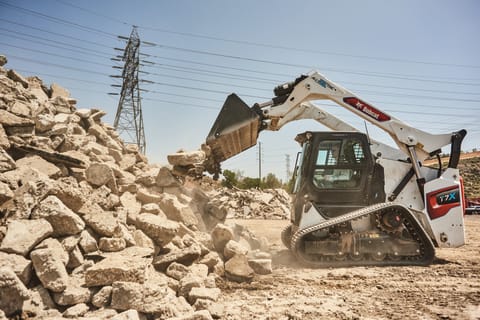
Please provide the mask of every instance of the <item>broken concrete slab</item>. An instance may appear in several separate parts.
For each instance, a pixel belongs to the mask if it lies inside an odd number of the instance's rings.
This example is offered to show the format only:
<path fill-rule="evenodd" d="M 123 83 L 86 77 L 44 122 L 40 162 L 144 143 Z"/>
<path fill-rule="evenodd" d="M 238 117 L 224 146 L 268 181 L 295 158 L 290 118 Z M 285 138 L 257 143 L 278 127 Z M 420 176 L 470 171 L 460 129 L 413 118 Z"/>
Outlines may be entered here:
<path fill-rule="evenodd" d="M 115 212 L 109 211 L 105 211 L 97 206 L 97 211 L 96 211 L 83 215 L 83 219 L 89 227 L 102 236 L 111 237 L 114 235 L 118 224 L 117 217 Z"/>
<path fill-rule="evenodd" d="M 86 180 L 93 185 L 98 187 L 109 183 L 110 182 L 115 180 L 114 176 L 113 171 L 110 166 L 104 163 L 92 163 L 85 172 Z"/>
<path fill-rule="evenodd" d="M 223 251 L 227 242 L 234 239 L 234 232 L 232 228 L 226 225 L 222 224 L 217 224 L 214 228 L 211 233 L 212 241 L 217 252 L 219 252 L 223 253 Z"/>
<path fill-rule="evenodd" d="M 89 303 L 91 299 L 92 295 L 92 291 L 86 287 L 82 286 L 82 280 L 75 277 L 70 277 L 67 286 L 65 290 L 59 293 L 53 293 L 53 298 L 56 304 L 63 306 L 69 306 L 78 304 L 83 303 Z"/>
<path fill-rule="evenodd" d="M 22 310 L 24 301 L 26 301 L 30 296 L 29 291 L 22 282 L 17 276 L 11 268 L 7 267 L 0 267 L 0 310 L 3 310 L 8 317 L 18 311 Z"/>
<path fill-rule="evenodd" d="M 127 256 L 119 252 L 117 253 L 111 254 L 103 260 L 93 265 L 93 266 L 86 270 L 85 275 L 85 282 L 87 287 L 111 285 L 114 281 L 125 281 L 141 283 L 145 282 L 146 278 L 146 273 L 147 267 L 150 263 L 151 259 L 132 256 Z"/>
<path fill-rule="evenodd" d="M 30 155 L 20 159 L 16 161 L 16 167 L 26 167 L 33 168 L 46 175 L 51 178 L 58 178 L 61 174 L 61 170 L 54 164 L 47 161 L 41 157 L 37 155 Z"/>
<path fill-rule="evenodd" d="M 53 233 L 53 227 L 44 219 L 38 219 L 36 220 L 11 220 L 8 225 L 6 234 L 0 246 L 0 251 L 19 254 L 26 257 L 33 247 Z"/>
<path fill-rule="evenodd" d="M 142 214 L 138 215 L 136 224 L 137 228 L 141 230 L 155 242 L 158 246 L 163 246 L 170 242 L 177 233 L 180 227 L 178 223 L 159 216 L 147 213 Z"/>
<path fill-rule="evenodd" d="M 72 235 L 80 233 L 85 227 L 85 222 L 76 214 L 66 206 L 55 196 L 49 196 L 41 201 L 37 207 L 33 211 L 31 217 L 33 219 L 43 218 L 51 224 L 53 228 L 53 233 L 52 235 L 56 237 Z"/>
<path fill-rule="evenodd" d="M 58 253 L 50 249 L 37 249 L 32 251 L 30 255 L 35 271 L 43 286 L 53 292 L 61 292 L 65 290 L 68 284 L 68 275 L 64 264 L 61 260 Z"/>
<path fill-rule="evenodd" d="M 191 208 L 191 207 L 185 204 L 181 203 L 175 195 L 164 193 L 161 198 L 161 199 L 158 203 L 161 209 L 165 214 L 168 218 L 175 221 L 184 223 L 188 227 L 192 227 L 198 225 L 198 220 Z"/>
<path fill-rule="evenodd" d="M 249 266 L 248 262 L 248 258 L 244 255 L 236 255 L 225 263 L 225 275 L 229 280 L 237 282 L 248 282 L 254 279 L 254 270 Z"/>
<path fill-rule="evenodd" d="M 153 264 L 156 269 L 161 271 L 165 271 L 171 263 L 175 262 L 184 264 L 185 265 L 190 265 L 199 258 L 201 254 L 201 250 L 200 246 L 196 244 L 192 244 L 191 246 L 180 249 L 171 250 L 171 251 L 165 254 L 161 254 L 154 258 Z"/>
<path fill-rule="evenodd" d="M 32 272 L 32 265 L 31 261 L 20 255 L 16 254 L 11 254 L 0 252 L 0 268 L 5 267 L 10 267 L 15 273 L 22 282 L 27 286 L 31 278 Z"/>
<path fill-rule="evenodd" d="M 192 151 L 190 152 L 180 151 L 174 154 L 167 155 L 167 159 L 168 161 L 171 165 L 186 166 L 192 165 L 203 162 L 206 158 L 205 152 L 198 150 L 200 151 Z"/>
<path fill-rule="evenodd" d="M 256 274 L 263 275 L 270 274 L 273 272 L 272 267 L 272 260 L 270 259 L 249 259 L 248 262 L 249 266 L 253 269 Z"/>

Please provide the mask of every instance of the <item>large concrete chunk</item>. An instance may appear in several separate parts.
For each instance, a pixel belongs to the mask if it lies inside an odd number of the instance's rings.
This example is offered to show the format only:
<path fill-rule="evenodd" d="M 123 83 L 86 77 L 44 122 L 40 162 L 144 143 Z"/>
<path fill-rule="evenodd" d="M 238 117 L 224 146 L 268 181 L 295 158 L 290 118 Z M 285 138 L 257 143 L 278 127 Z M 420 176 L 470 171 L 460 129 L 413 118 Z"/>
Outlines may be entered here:
<path fill-rule="evenodd" d="M 217 301 L 219 297 L 221 292 L 220 289 L 216 288 L 193 287 L 190 291 L 188 295 L 188 301 L 193 305 L 197 300 L 198 299 L 205 299 L 215 301 Z"/>
<path fill-rule="evenodd" d="M 52 234 L 53 230 L 52 226 L 44 219 L 38 219 L 36 220 L 12 220 L 8 225 L 7 232 L 0 247 L 1 251 L 19 254 L 25 256 L 29 253 L 32 248 L 48 236 Z"/>
<path fill-rule="evenodd" d="M 97 263 L 88 269 L 85 274 L 85 281 L 87 287 L 110 285 L 116 281 L 125 281 L 143 283 L 146 279 L 146 273 L 147 267 L 151 260 L 144 258 L 132 256 L 126 256 L 120 253 L 119 253 L 109 255 L 109 257 Z"/>
<path fill-rule="evenodd" d="M 160 255 L 154 258 L 153 263 L 156 269 L 161 271 L 165 271 L 171 263 L 175 262 L 184 264 L 185 265 L 190 265 L 200 257 L 201 251 L 200 246 L 196 244 L 192 244 L 191 246 L 185 248 L 173 250 L 165 254 Z"/>
<path fill-rule="evenodd" d="M 170 242 L 173 238 L 178 232 L 180 227 L 178 223 L 161 217 L 156 215 L 152 214 L 145 213 L 138 216 L 136 226 L 144 232 L 148 236 L 158 245 L 163 246 Z"/>
<path fill-rule="evenodd" d="M 61 260 L 60 255 L 51 249 L 39 249 L 32 251 L 31 256 L 32 261 L 35 271 L 37 275 L 44 287 L 54 292 L 61 292 L 65 290 L 67 286 L 68 282 L 68 275 L 64 264 Z"/>
<path fill-rule="evenodd" d="M 172 165 L 185 166 L 187 166 L 203 162 L 204 161 L 206 157 L 205 152 L 199 150 L 199 151 L 186 152 L 182 151 L 178 152 L 174 154 L 167 155 L 168 162 Z"/>
<path fill-rule="evenodd" d="M 163 195 L 159 203 L 158 203 L 160 207 L 169 219 L 176 221 L 181 222 L 188 226 L 195 226 L 198 224 L 198 220 L 192 210 L 188 205 L 181 203 L 175 195 L 167 194 L 163 194 Z"/>
<path fill-rule="evenodd" d="M 239 282 L 246 282 L 251 281 L 254 277 L 254 270 L 249 266 L 247 257 L 243 255 L 236 255 L 225 263 L 225 274 L 227 278 L 232 281 Z"/>
<path fill-rule="evenodd" d="M 114 235 L 118 224 L 117 218 L 115 213 L 110 211 L 104 211 L 99 207 L 97 207 L 97 211 L 87 214 L 86 213 L 83 217 L 87 225 L 93 229 L 97 233 L 104 236 L 110 237 Z"/>
<path fill-rule="evenodd" d="M 65 306 L 75 305 L 81 303 L 86 303 L 90 302 L 92 296 L 92 292 L 87 288 L 82 286 L 82 280 L 75 278 L 69 278 L 68 284 L 66 288 L 63 292 L 57 293 L 53 293 L 53 299 L 58 305 Z"/>
<path fill-rule="evenodd" d="M 185 314 L 192 313 L 193 309 L 183 297 L 176 297 L 175 292 L 167 286 L 162 286 L 155 284 L 142 284 L 127 282 L 115 282 L 112 287 L 112 298 L 111 307 L 118 310 L 126 310 L 133 309 L 145 313 L 152 313 L 163 318 L 168 318 Z"/>
<path fill-rule="evenodd" d="M 21 166 L 33 168 L 46 175 L 53 178 L 60 176 L 61 170 L 54 164 L 46 160 L 41 157 L 36 155 L 24 157 L 16 161 L 17 167 L 23 167 Z"/>
<path fill-rule="evenodd" d="M 23 305 L 24 301 L 28 299 L 30 295 L 28 290 L 11 268 L 5 267 L 0 267 L 0 310 L 3 310 L 7 316 L 11 315 L 16 312 L 22 310 Z"/>
<path fill-rule="evenodd" d="M 180 185 L 179 181 L 175 178 L 168 167 L 163 166 L 159 169 L 158 174 L 156 177 L 155 182 L 158 187 L 171 187 L 178 186 Z"/>
<path fill-rule="evenodd" d="M 53 236 L 66 236 L 80 233 L 85 227 L 84 221 L 76 214 L 66 206 L 55 196 L 48 196 L 39 204 L 32 214 L 32 219 L 43 218 L 51 224 L 53 228 Z"/>
<path fill-rule="evenodd" d="M 114 174 L 112 169 L 109 165 L 102 163 L 92 163 L 85 172 L 86 180 L 90 183 L 95 186 L 101 186 L 107 184 L 115 179 Z"/>
<path fill-rule="evenodd" d="M 227 242 L 234 239 L 234 232 L 232 228 L 223 224 L 217 224 L 213 230 L 212 229 L 211 235 L 214 246 L 217 251 L 218 252 L 223 253 L 225 246 Z"/>
<path fill-rule="evenodd" d="M 10 267 L 24 284 L 27 285 L 31 279 L 32 269 L 32 265 L 31 261 L 27 259 L 20 255 L 14 254 L 8 254 L 0 251 L 0 267 Z"/>
<path fill-rule="evenodd" d="M 248 248 L 234 240 L 229 240 L 225 245 L 223 253 L 226 260 L 230 259 L 231 258 L 237 254 L 245 255 L 249 252 Z"/>

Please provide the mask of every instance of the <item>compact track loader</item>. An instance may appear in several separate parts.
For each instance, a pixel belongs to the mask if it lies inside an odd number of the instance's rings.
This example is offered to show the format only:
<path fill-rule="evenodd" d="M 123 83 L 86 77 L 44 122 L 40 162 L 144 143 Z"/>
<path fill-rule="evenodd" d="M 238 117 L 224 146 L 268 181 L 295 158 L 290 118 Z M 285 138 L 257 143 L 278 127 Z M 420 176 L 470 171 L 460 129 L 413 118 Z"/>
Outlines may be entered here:
<path fill-rule="evenodd" d="M 287 123 L 300 119 L 314 119 L 333 130 L 325 132 L 306 131 L 295 137 L 302 149 L 296 165 L 291 216 L 291 225 L 282 232 L 283 243 L 290 249 L 300 262 L 313 267 L 329 267 L 367 265 L 429 265 L 435 256 L 435 247 L 459 247 L 465 243 L 464 220 L 465 203 L 462 180 L 457 168 L 462 141 L 466 134 L 465 129 L 446 134 L 434 135 L 415 128 L 384 112 L 317 72 L 312 72 L 274 89 L 275 97 L 270 101 L 249 107 L 235 94 L 229 95 L 206 140 L 212 153 L 205 163 L 206 170 L 215 175 L 219 175 L 221 162 L 255 145 L 259 134 L 263 130 L 278 130 Z M 309 101 L 326 99 L 336 103 L 387 132 L 394 140 L 398 149 L 374 140 Z M 437 168 L 422 166 L 423 161 L 432 157 L 439 157 L 442 147 L 451 145 L 448 167 L 442 168 L 440 160 Z"/>

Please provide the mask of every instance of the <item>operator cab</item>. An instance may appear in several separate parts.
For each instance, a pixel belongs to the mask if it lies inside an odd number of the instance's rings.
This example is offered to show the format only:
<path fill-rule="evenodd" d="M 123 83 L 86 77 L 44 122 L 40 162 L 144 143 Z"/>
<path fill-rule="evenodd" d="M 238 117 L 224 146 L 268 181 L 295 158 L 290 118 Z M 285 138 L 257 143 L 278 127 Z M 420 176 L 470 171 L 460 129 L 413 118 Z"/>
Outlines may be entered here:
<path fill-rule="evenodd" d="M 306 132 L 298 135 L 296 139 L 302 146 L 302 152 L 297 160 L 294 190 L 294 222 L 297 226 L 306 199 L 314 205 L 319 213 L 326 219 L 338 216 L 356 209 L 375 203 L 385 201 L 383 168 L 377 164 L 371 153 L 367 136 L 359 132 Z"/>

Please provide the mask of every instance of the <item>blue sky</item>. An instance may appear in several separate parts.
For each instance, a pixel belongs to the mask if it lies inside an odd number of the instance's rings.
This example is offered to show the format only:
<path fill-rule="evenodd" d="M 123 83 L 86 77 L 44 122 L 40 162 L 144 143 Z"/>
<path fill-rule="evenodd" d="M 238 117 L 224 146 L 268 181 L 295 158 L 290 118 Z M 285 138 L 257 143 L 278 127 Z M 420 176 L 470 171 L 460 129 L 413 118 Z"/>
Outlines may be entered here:
<path fill-rule="evenodd" d="M 78 107 L 98 107 L 109 113 L 103 120 L 113 124 L 119 97 L 106 95 L 116 89 L 109 85 L 119 82 L 108 75 L 119 73 L 110 58 L 118 54 L 113 48 L 126 46 L 116 35 L 129 36 L 133 24 L 137 25 L 141 40 L 157 44 L 140 48 L 156 65 L 142 69 L 149 73 L 142 78 L 156 83 L 143 85 L 142 103 L 148 156 L 151 162 L 166 163 L 166 155 L 181 148 L 195 150 L 203 142 L 227 95 L 234 91 L 249 104 L 269 100 L 275 86 L 315 69 L 377 107 L 414 126 L 433 133 L 446 133 L 466 128 L 469 132 L 464 142 L 464 151 L 480 147 L 480 63 L 479 59 L 480 1 L 433 1 L 250 1 L 146 1 L 0 0 L 0 53 L 8 56 L 8 66 L 26 75 L 38 75 L 47 84 L 55 82 L 67 88 L 78 101 Z M 262 143 L 263 174 L 272 172 L 284 180 L 286 175 L 286 155 L 290 156 L 291 170 L 298 147 L 293 140 L 296 134 L 308 130 L 325 130 L 319 123 L 308 120 L 288 124 L 280 132 L 262 132 L 259 139 Z M 258 175 L 258 148 L 253 148 L 223 163 L 226 169 L 242 171 L 246 176 Z M 322 107 L 360 129 L 364 128 L 363 121 L 340 107 L 331 105 Z M 369 125 L 368 130 L 374 138 L 391 143 L 388 136 Z"/>

